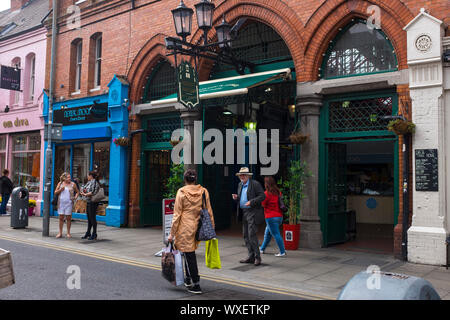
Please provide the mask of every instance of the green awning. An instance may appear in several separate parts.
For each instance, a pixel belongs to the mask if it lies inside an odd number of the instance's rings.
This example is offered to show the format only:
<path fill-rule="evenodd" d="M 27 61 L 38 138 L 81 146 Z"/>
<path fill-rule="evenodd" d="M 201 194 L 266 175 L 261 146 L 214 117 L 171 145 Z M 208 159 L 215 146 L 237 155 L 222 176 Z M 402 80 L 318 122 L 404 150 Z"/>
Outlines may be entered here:
<path fill-rule="evenodd" d="M 264 84 L 273 83 L 290 79 L 291 75 L 291 72 L 289 68 L 274 70 L 264 72 L 244 75 L 201 82 L 199 84 L 199 94 L 201 100 L 229 96 L 248 94 L 248 89 L 259 86 Z M 158 100 L 152 101 L 151 106 L 173 103 L 177 103 L 177 95 L 176 93 Z"/>

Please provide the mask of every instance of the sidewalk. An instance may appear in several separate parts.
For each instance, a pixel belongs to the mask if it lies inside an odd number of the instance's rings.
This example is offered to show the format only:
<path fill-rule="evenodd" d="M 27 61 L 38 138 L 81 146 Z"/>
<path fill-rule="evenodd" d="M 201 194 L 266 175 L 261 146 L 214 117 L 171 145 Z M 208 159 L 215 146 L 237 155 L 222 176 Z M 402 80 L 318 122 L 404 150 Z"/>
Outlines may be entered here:
<path fill-rule="evenodd" d="M 281 293 L 293 294 L 311 299 L 336 299 L 344 286 L 351 277 L 371 265 L 378 265 L 382 271 L 405 274 L 420 277 L 430 281 L 442 299 L 450 300 L 450 271 L 443 267 L 413 264 L 398 260 L 389 255 L 345 251 L 331 248 L 317 249 L 301 249 L 294 251 L 288 251 L 287 258 L 278 258 L 273 255 L 278 251 L 274 240 L 262 256 L 262 264 L 258 267 L 240 264 L 239 260 L 246 257 L 246 250 L 242 237 L 222 236 L 219 231 L 218 236 L 222 267 L 219 271 L 206 268 L 204 261 L 204 241 L 197 251 L 200 276 L 204 279 L 213 280 L 262 289 L 266 288 Z M 11 229 L 9 216 L 0 216 L 0 239 L 13 239 L 36 244 L 62 247 L 66 249 L 129 260 L 154 268 L 160 268 L 161 259 L 154 254 L 162 249 L 162 228 L 115 228 L 98 224 L 98 241 L 81 240 L 86 230 L 86 222 L 78 220 L 72 223 L 71 239 L 64 238 L 56 239 L 55 237 L 58 232 L 58 219 L 50 218 L 50 237 L 42 237 L 42 217 L 29 217 L 29 226 L 25 229 Z M 66 229 L 64 225 L 64 237 Z"/>

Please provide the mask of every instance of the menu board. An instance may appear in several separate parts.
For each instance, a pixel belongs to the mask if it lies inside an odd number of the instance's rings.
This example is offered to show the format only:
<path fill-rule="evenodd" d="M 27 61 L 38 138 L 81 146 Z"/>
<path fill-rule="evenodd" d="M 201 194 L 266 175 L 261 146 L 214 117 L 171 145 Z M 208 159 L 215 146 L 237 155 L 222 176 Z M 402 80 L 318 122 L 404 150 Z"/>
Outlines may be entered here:
<path fill-rule="evenodd" d="M 438 191 L 438 149 L 415 149 L 415 177 L 416 191 Z"/>

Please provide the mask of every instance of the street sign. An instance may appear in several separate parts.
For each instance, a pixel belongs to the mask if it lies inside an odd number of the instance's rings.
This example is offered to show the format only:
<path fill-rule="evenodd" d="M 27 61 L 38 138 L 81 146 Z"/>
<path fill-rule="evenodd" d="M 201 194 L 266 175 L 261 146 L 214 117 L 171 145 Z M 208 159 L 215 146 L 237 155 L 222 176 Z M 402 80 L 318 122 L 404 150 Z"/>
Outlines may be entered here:
<path fill-rule="evenodd" d="M 3 64 L 1 67 L 0 75 L 1 79 L 0 84 L 0 88 L 17 91 L 21 91 L 20 89 L 21 75 L 21 71 L 19 68 L 4 66 Z"/>
<path fill-rule="evenodd" d="M 194 68 L 187 61 L 183 61 L 178 67 L 177 71 L 178 81 L 178 89 L 177 93 L 178 97 L 178 101 L 187 108 L 190 109 L 194 108 L 198 105 L 200 101 L 199 94 L 199 87 L 198 76 Z"/>

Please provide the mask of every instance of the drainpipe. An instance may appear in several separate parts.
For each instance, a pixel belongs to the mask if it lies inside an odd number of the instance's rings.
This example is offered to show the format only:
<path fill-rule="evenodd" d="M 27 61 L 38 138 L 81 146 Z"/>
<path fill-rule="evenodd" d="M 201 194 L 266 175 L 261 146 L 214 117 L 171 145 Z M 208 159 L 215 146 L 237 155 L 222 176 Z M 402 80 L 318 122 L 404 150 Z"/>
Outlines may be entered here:
<path fill-rule="evenodd" d="M 53 14 L 52 19 L 52 31 L 51 54 L 50 76 L 49 91 L 49 105 L 48 114 L 47 147 L 45 155 L 45 171 L 44 194 L 43 226 L 42 236 L 49 236 L 50 214 L 51 181 L 52 173 L 52 131 L 51 129 L 53 120 L 52 118 L 54 98 L 54 88 L 56 44 L 57 30 L 57 6 L 58 0 L 52 0 L 52 7 Z"/>
<path fill-rule="evenodd" d="M 404 139 L 403 146 L 403 209 L 402 232 L 402 260 L 407 261 L 408 252 L 407 251 L 407 243 L 408 241 L 407 236 L 407 232 L 409 224 L 409 186 L 408 182 L 409 178 L 409 147 L 410 133 L 403 135 Z"/>

